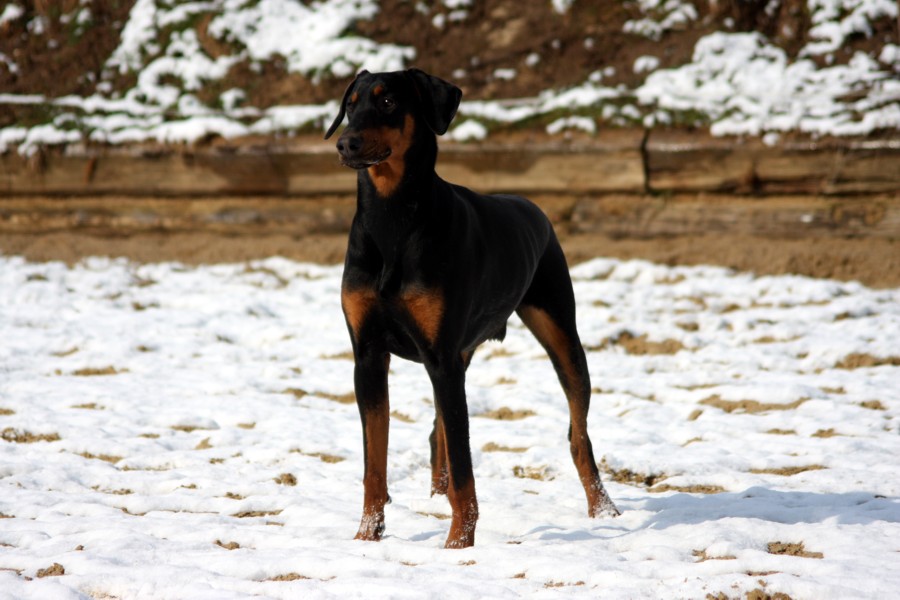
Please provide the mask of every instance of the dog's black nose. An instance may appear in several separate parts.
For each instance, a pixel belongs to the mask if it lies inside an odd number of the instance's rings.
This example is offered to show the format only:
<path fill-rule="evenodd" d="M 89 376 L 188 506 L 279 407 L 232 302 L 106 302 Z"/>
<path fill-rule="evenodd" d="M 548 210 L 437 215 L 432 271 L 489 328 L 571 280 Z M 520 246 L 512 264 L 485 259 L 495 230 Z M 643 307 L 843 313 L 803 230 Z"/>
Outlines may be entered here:
<path fill-rule="evenodd" d="M 363 144 L 362 137 L 358 135 L 350 135 L 344 134 L 339 139 L 336 145 L 339 153 L 343 156 L 352 156 L 358 153 L 361 149 Z"/>

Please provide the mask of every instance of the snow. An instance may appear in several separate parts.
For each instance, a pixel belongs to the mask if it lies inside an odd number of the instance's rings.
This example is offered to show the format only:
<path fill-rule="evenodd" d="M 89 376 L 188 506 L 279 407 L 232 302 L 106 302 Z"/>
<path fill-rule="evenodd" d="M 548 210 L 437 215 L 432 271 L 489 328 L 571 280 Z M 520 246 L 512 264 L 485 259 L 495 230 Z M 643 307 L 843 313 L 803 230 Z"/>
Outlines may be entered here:
<path fill-rule="evenodd" d="M 809 43 L 800 54 L 819 55 L 836 52 L 848 37 L 857 33 L 862 34 L 866 37 L 871 37 L 874 33 L 870 22 L 881 17 L 886 17 L 896 20 L 898 16 L 898 3 L 893 0 L 807 0 L 812 26 L 808 34 L 816 41 Z"/>
<path fill-rule="evenodd" d="M 266 135 L 325 129 L 334 101 L 316 106 L 259 108 L 249 104 L 247 90 L 232 88 L 207 104 L 200 100 L 200 89 L 223 81 L 232 66 L 245 61 L 251 69 L 261 67 L 262 62 L 282 56 L 286 71 L 303 75 L 315 83 L 328 76 L 347 77 L 362 68 L 372 71 L 399 70 L 415 63 L 414 48 L 375 42 L 352 31 L 355 21 L 374 18 L 380 6 L 376 0 L 327 0 L 309 3 L 290 0 L 212 0 L 171 3 L 137 0 L 123 29 L 120 45 L 112 52 L 91 96 L 49 99 L 31 95 L 0 94 L 0 103 L 50 105 L 52 114 L 66 113 L 21 133 L 21 124 L 0 129 L 0 152 L 16 149 L 23 154 L 34 153 L 41 145 L 91 141 L 123 143 L 157 140 L 188 144 L 211 135 L 234 137 L 250 133 Z M 689 63 L 659 70 L 660 56 L 639 56 L 632 70 L 644 80 L 631 87 L 600 84 L 615 75 L 613 67 L 601 65 L 586 81 L 566 89 L 538 90 L 532 97 L 463 102 L 458 113 L 465 118 L 479 119 L 489 135 L 489 127 L 543 119 L 546 124 L 561 118 L 600 119 L 600 127 L 684 123 L 709 127 L 713 135 L 761 135 L 796 131 L 814 136 L 834 135 L 863 136 L 881 130 L 900 130 L 900 53 L 896 44 L 885 43 L 868 54 L 859 51 L 843 64 L 835 64 L 834 54 L 852 35 L 872 36 L 876 19 L 897 19 L 897 4 L 891 0 L 807 0 L 813 41 L 792 58 L 760 33 L 713 32 L 698 39 Z M 694 4 L 680 0 L 636 0 L 625 7 L 642 16 L 625 23 L 624 32 L 656 38 L 699 19 Z M 467 18 L 470 0 L 449 0 L 433 5 L 417 3 L 415 9 L 433 15 L 436 26 Z M 114 75 L 134 73 L 136 85 L 118 96 L 111 92 Z M 519 65 L 498 65 L 491 70 L 494 80 L 515 79 Z M 194 25 L 200 15 L 210 15 L 204 35 L 214 42 L 212 51 Z M 19 4 L 11 3 L 3 10 L 0 20 L 21 17 Z M 66 18 L 90 19 L 90 11 L 83 5 Z M 535 68 L 543 57 L 533 52 L 524 59 L 525 66 Z M 30 32 L 47 27 L 42 16 L 28 22 Z M 19 68 L 10 57 L 0 55 L 0 64 L 13 71 Z M 552 4 L 558 12 L 567 12 L 572 2 L 557 1 Z M 778 7 L 773 1 L 766 8 L 770 13 Z"/>
<path fill-rule="evenodd" d="M 900 593 L 896 559 L 900 534 L 900 373 L 896 341 L 900 335 L 900 289 L 872 290 L 861 285 L 791 276 L 760 277 L 712 267 L 666 267 L 643 262 L 599 259 L 573 267 L 579 324 L 594 388 L 589 425 L 606 486 L 624 514 L 616 519 L 590 520 L 565 440 L 568 418 L 565 402 L 546 355 L 514 317 L 504 344 L 490 342 L 476 353 L 467 382 L 474 464 L 481 509 L 476 548 L 443 551 L 449 508 L 444 497 L 430 498 L 428 440 L 433 414 L 430 385 L 421 366 L 394 358 L 391 367 L 391 436 L 386 538 L 380 543 L 353 542 L 362 502 L 362 447 L 358 413 L 352 401 L 350 346 L 339 305 L 341 268 L 298 263 L 279 258 L 225 265 L 140 264 L 96 257 L 71 266 L 0 256 L 0 598 L 486 597 L 557 596 L 628 598 L 742 596 L 755 588 L 799 598 L 890 598 Z M 502 406 L 535 414 L 514 422 L 477 417 Z M 794 556 L 779 553 L 773 543 L 796 544 Z M 56 562 L 65 575 L 36 577 Z M 513 473 L 534 473 L 544 479 L 517 478 Z"/>
<path fill-rule="evenodd" d="M 627 33 L 632 33 L 655 40 L 659 40 L 665 32 L 679 27 L 683 27 L 690 22 L 697 20 L 698 16 L 695 6 L 689 2 L 685 2 L 681 0 L 638 0 L 629 4 L 636 4 L 642 14 L 646 15 L 644 18 L 626 21 L 623 30 Z"/>
<path fill-rule="evenodd" d="M 0 26 L 3 26 L 5 23 L 13 21 L 25 14 L 25 10 L 19 5 L 15 3 L 9 3 L 4 8 L 2 12 L 0 12 Z"/>
<path fill-rule="evenodd" d="M 711 132 L 716 135 L 759 135 L 767 131 L 800 131 L 813 134 L 864 135 L 880 127 L 891 128 L 900 125 L 900 81 L 892 74 L 881 70 L 879 63 L 864 53 L 857 52 L 846 65 L 818 68 L 809 58 L 790 63 L 784 51 L 768 43 L 763 35 L 755 33 L 714 33 L 699 40 L 695 48 L 692 63 L 678 68 L 659 70 L 650 74 L 636 93 L 641 103 L 672 111 L 700 111 L 712 121 Z M 868 93 L 855 100 L 843 100 L 857 92 L 861 87 L 868 88 Z"/>

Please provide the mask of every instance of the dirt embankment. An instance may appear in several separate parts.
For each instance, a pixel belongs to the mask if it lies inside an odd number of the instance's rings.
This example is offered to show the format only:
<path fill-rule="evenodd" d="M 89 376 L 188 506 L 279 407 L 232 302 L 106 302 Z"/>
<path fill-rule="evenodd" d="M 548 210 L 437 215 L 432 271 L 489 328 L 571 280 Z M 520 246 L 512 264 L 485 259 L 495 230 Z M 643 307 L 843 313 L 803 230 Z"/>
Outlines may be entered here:
<path fill-rule="evenodd" d="M 604 235 L 562 234 L 562 243 L 571 265 L 596 257 L 638 258 L 671 265 L 713 264 L 761 274 L 793 274 L 859 281 L 872 287 L 900 287 L 900 239 L 805 238 L 801 240 L 775 239 L 756 236 L 714 234 L 678 236 L 649 239 L 618 239 Z M 329 264 L 342 263 L 346 246 L 346 233 L 318 234 L 297 237 L 286 234 L 233 236 L 207 232 L 195 233 L 142 233 L 120 238 L 69 232 L 56 232 L 37 235 L 7 234 L 0 237 L 0 251 L 38 261 L 61 260 L 72 262 L 88 256 L 124 256 L 139 262 L 180 261 L 189 264 L 238 262 L 278 255 L 298 260 Z"/>

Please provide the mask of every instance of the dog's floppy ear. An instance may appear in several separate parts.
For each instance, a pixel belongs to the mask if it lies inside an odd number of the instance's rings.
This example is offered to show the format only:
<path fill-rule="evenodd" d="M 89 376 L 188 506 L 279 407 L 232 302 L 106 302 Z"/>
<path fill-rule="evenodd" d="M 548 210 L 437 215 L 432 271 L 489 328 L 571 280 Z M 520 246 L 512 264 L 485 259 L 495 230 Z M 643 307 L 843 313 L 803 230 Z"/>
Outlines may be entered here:
<path fill-rule="evenodd" d="M 329 139 L 334 133 L 340 125 L 345 117 L 347 101 L 361 76 L 368 74 L 368 70 L 362 70 L 357 75 L 353 82 L 350 83 L 344 94 L 340 105 L 339 112 L 337 116 L 327 131 L 324 137 L 325 140 Z"/>
<path fill-rule="evenodd" d="M 410 68 L 405 73 L 411 82 L 420 100 L 424 118 L 426 122 L 435 134 L 442 135 L 446 132 L 457 111 L 463 92 L 456 86 L 446 81 L 415 68 Z"/>

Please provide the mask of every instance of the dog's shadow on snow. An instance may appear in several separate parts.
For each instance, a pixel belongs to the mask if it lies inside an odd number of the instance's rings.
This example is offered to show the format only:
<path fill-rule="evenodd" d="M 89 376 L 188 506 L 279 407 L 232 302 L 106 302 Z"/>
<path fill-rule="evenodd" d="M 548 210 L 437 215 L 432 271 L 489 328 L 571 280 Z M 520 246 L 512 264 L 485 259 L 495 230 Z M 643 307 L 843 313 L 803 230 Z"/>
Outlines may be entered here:
<path fill-rule="evenodd" d="M 619 506 L 624 512 L 639 511 L 647 516 L 639 523 L 625 521 L 627 517 L 616 519 L 605 519 L 585 529 L 573 529 L 549 525 L 538 526 L 525 534 L 543 540 L 585 541 L 627 535 L 631 532 L 646 529 L 663 529 L 674 526 L 698 524 L 725 519 L 751 519 L 785 524 L 818 523 L 826 521 L 847 525 L 864 525 L 879 521 L 895 523 L 900 522 L 900 498 L 880 496 L 864 492 L 852 492 L 832 494 L 794 491 L 776 491 L 761 487 L 755 487 L 739 492 L 699 495 L 685 493 L 628 499 L 622 498 Z"/>
<path fill-rule="evenodd" d="M 776 491 L 762 487 L 753 487 L 741 492 L 698 495 L 679 493 L 672 495 L 636 500 L 632 508 L 645 510 L 652 513 L 644 524 L 644 528 L 663 528 L 675 525 L 696 524 L 728 518 L 756 519 L 784 524 L 817 523 L 828 520 L 841 524 L 868 524 L 875 521 L 900 522 L 900 499 L 880 496 L 864 492 L 852 492 L 832 494 L 795 491 Z"/>

